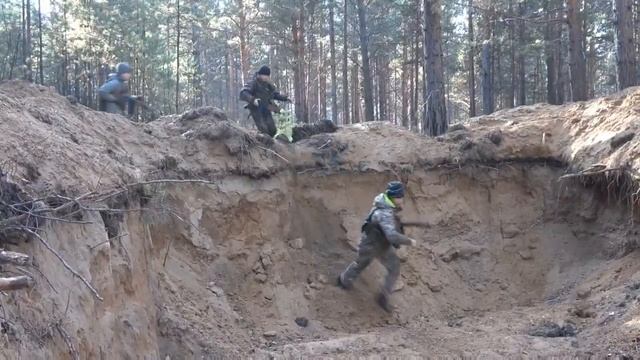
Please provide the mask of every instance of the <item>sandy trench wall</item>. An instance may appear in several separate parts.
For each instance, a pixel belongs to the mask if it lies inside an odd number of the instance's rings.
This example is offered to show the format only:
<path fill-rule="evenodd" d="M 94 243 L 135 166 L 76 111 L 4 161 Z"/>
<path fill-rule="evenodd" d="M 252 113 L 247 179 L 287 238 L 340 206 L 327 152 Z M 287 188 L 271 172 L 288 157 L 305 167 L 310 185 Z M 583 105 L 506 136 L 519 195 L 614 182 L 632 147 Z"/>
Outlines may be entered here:
<path fill-rule="evenodd" d="M 352 292 L 345 293 L 332 286 L 336 275 L 354 258 L 360 223 L 370 207 L 371 199 L 393 175 L 380 173 L 346 173 L 325 177 L 303 176 L 280 176 L 258 181 L 236 177 L 223 179 L 217 186 L 174 185 L 155 192 L 150 209 L 171 209 L 172 215 L 166 211 L 130 212 L 109 225 L 117 231 L 108 235 L 102 216 L 92 215 L 93 225 L 53 224 L 45 232 L 47 238 L 80 272 L 86 275 L 106 299 L 101 304 L 39 244 L 34 242 L 21 246 L 24 251 L 33 254 L 39 268 L 52 282 L 40 281 L 32 292 L 12 294 L 5 305 L 10 319 L 15 321 L 8 335 L 6 358 L 63 358 L 67 351 L 55 321 L 75 340 L 78 351 L 89 358 L 156 358 L 167 355 L 179 358 L 197 356 L 240 356 L 264 341 L 262 332 L 275 329 L 290 340 L 336 333 L 350 333 L 385 325 L 389 320 L 382 316 L 371 300 L 385 271 L 376 263 L 363 277 Z M 588 192 L 559 186 L 556 180 L 561 169 L 542 165 L 530 167 L 511 165 L 495 169 L 471 168 L 413 173 L 409 178 L 409 192 L 403 217 L 429 222 L 433 228 L 408 230 L 427 246 L 401 250 L 402 276 L 394 299 L 401 310 L 399 325 L 419 317 L 446 319 L 459 314 L 524 306 L 569 296 L 563 290 L 586 276 L 587 269 L 607 259 L 604 245 L 593 236 L 582 236 L 579 232 L 594 226 L 594 217 L 622 221 L 624 213 L 601 208 Z M 298 317 L 308 318 L 311 325 L 303 330 L 292 321 Z"/>

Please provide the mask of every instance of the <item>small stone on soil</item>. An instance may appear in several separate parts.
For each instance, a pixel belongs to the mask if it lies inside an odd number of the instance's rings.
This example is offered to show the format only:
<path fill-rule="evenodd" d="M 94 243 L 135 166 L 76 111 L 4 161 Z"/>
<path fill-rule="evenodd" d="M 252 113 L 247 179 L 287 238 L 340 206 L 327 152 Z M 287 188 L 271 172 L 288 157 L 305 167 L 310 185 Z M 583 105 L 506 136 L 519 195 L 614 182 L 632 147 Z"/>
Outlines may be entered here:
<path fill-rule="evenodd" d="M 578 290 L 577 294 L 577 298 L 580 299 L 584 299 L 590 296 L 591 294 L 591 289 L 580 289 L 582 290 Z"/>
<path fill-rule="evenodd" d="M 262 283 L 266 282 L 267 278 L 268 277 L 264 274 L 260 273 L 255 275 L 255 280 L 261 283 Z"/>
<path fill-rule="evenodd" d="M 295 319 L 295 322 L 298 326 L 303 327 L 307 327 L 308 325 L 308 319 L 304 317 L 299 317 Z"/>
<path fill-rule="evenodd" d="M 294 249 L 302 249 L 304 245 L 304 239 L 302 238 L 297 238 L 290 241 L 289 242 L 289 246 Z"/>
<path fill-rule="evenodd" d="M 533 259 L 533 254 L 528 250 L 522 250 L 518 252 L 518 253 L 521 258 L 521 259 L 525 260 L 529 260 Z"/>
<path fill-rule="evenodd" d="M 263 333 L 263 336 L 267 338 L 272 338 L 277 336 L 277 332 L 275 331 L 267 331 Z"/>

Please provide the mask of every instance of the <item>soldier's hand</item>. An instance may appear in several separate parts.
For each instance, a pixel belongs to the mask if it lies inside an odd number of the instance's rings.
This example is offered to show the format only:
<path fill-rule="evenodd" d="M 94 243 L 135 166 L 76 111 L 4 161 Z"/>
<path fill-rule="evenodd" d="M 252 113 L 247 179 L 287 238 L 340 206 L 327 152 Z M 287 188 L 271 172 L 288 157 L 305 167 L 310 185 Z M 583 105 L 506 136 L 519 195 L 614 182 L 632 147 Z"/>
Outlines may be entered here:
<path fill-rule="evenodd" d="M 415 246 L 417 245 L 417 241 L 414 239 L 410 238 L 409 241 L 410 239 L 410 246 Z"/>
<path fill-rule="evenodd" d="M 257 107 L 259 107 L 260 103 L 260 99 L 256 98 L 253 101 L 253 105 Z"/>

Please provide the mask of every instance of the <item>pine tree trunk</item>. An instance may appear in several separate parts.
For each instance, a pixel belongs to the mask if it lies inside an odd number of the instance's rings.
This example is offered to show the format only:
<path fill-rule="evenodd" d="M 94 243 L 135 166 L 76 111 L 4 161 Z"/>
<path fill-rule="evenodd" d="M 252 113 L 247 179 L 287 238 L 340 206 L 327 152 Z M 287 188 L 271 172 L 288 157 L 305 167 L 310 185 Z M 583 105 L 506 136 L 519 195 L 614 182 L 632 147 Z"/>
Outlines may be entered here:
<path fill-rule="evenodd" d="M 294 52 L 294 66 L 295 110 L 297 120 L 301 122 L 307 123 L 309 122 L 307 102 L 306 91 L 305 58 L 304 23 L 304 1 L 301 1 L 298 11 L 293 16 L 292 25 Z"/>
<path fill-rule="evenodd" d="M 475 79 L 475 43 L 473 21 L 473 0 L 469 0 L 468 10 L 468 42 L 469 50 L 468 48 L 469 68 L 468 78 L 469 94 L 469 117 L 476 117 L 476 101 L 475 86 L 476 88 Z"/>
<path fill-rule="evenodd" d="M 525 23 L 524 18 L 526 14 L 526 2 L 524 1 L 518 4 L 519 24 L 519 32 L 518 41 L 519 45 L 518 66 L 518 105 L 521 106 L 526 104 L 526 76 L 525 78 L 526 71 L 525 48 Z"/>
<path fill-rule="evenodd" d="M 336 53 L 335 28 L 335 0 L 330 0 L 329 8 L 330 12 L 329 18 L 330 44 L 331 88 L 331 120 L 337 123 L 338 119 L 338 112 L 337 89 L 337 76 Z M 346 22 L 346 18 L 344 21 Z"/>
<path fill-rule="evenodd" d="M 408 43 L 407 38 L 408 38 L 406 29 L 403 37 L 402 52 L 401 80 L 401 89 L 400 93 L 401 101 L 401 115 L 402 127 L 409 129 L 409 116 L 408 112 L 409 102 L 408 80 L 410 76 L 408 73 Z"/>
<path fill-rule="evenodd" d="M 343 46 L 342 79 L 342 96 L 343 100 L 342 109 L 343 113 L 342 116 L 344 124 L 351 124 L 350 117 L 349 94 L 348 67 L 348 0 L 344 0 L 343 7 Z"/>
<path fill-rule="evenodd" d="M 617 63 L 618 85 L 619 89 L 624 89 L 637 84 L 637 64 L 636 51 L 634 41 L 633 12 L 633 0 L 615 0 L 616 30 L 617 56 Z M 640 31 L 637 27 L 635 31 Z"/>
<path fill-rule="evenodd" d="M 246 10 L 244 4 L 244 0 L 235 0 L 239 10 L 238 13 L 238 20 L 240 48 L 241 81 L 243 84 L 247 82 L 250 77 L 250 71 L 249 48 L 247 42 L 248 31 L 247 26 Z"/>
<path fill-rule="evenodd" d="M 511 79 L 508 93 L 507 98 L 507 107 L 512 109 L 515 105 L 515 94 L 517 87 L 518 82 L 517 79 L 516 51 L 515 37 L 516 29 L 516 25 L 515 14 L 513 8 L 513 0 L 509 0 L 509 14 L 512 19 L 509 23 L 509 31 L 510 53 L 510 74 Z"/>
<path fill-rule="evenodd" d="M 32 48 L 32 43 L 31 20 L 31 4 L 30 0 L 26 0 L 26 62 L 25 60 L 26 68 L 26 77 L 29 82 L 33 82 L 33 71 Z"/>
<path fill-rule="evenodd" d="M 361 123 L 360 114 L 360 109 L 361 103 L 360 96 L 359 67 L 357 60 L 359 56 L 355 50 L 352 55 L 353 60 L 352 75 L 352 110 L 353 108 L 352 121 L 354 123 Z"/>
<path fill-rule="evenodd" d="M 176 39 L 176 76 L 175 99 L 175 112 L 179 114 L 179 106 L 180 84 L 180 40 L 181 28 L 180 19 L 181 15 L 180 10 L 180 0 L 176 0 L 177 16 L 177 23 L 176 27 L 177 31 Z"/>
<path fill-rule="evenodd" d="M 493 113 L 494 109 L 493 96 L 492 71 L 491 57 L 492 47 L 491 42 L 487 40 L 484 42 L 482 50 L 482 78 L 483 100 L 483 113 L 486 115 Z"/>
<path fill-rule="evenodd" d="M 194 67 L 193 81 L 194 99 L 194 106 L 197 107 L 203 106 L 203 100 L 204 94 L 202 86 L 203 70 L 202 65 L 201 38 L 201 31 L 199 22 L 201 18 L 197 0 L 191 0 L 192 22 L 192 39 Z"/>
<path fill-rule="evenodd" d="M 319 101 L 320 119 L 327 119 L 327 101 L 326 97 L 327 91 L 327 75 L 325 70 L 324 72 L 325 63 L 324 44 L 320 41 L 319 52 L 318 72 L 320 79 L 318 88 L 319 90 Z"/>
<path fill-rule="evenodd" d="M 369 47 L 369 35 L 367 30 L 366 9 L 364 4 L 364 0 L 357 0 L 357 7 L 359 23 L 359 27 L 360 47 L 361 53 L 364 94 L 365 110 L 365 121 L 374 121 L 374 116 L 373 87 L 371 69 L 370 70 Z"/>
<path fill-rule="evenodd" d="M 557 21 L 554 29 L 556 41 L 555 52 L 556 67 L 557 71 L 556 75 L 558 84 L 556 88 L 556 94 L 557 104 L 563 104 L 565 101 L 565 90 L 567 82 L 566 78 L 568 71 L 565 70 L 565 60 L 566 56 L 565 51 L 565 45 L 563 39 L 563 22 Z M 563 11 L 560 10 L 555 13 L 557 17 L 563 16 Z"/>
<path fill-rule="evenodd" d="M 569 28 L 570 76 L 571 92 L 573 101 L 582 101 L 587 100 L 586 67 L 586 63 L 583 40 L 583 25 L 581 13 L 581 0 L 567 0 L 567 15 Z"/>
<path fill-rule="evenodd" d="M 388 116 L 387 105 L 388 105 L 387 80 L 390 76 L 389 71 L 389 62 L 386 55 L 381 55 L 378 59 L 378 66 L 377 70 L 378 78 L 378 103 L 379 107 L 378 114 L 379 120 L 384 121 L 389 120 Z"/>
<path fill-rule="evenodd" d="M 41 4 L 41 0 L 38 0 L 38 25 L 39 47 L 39 70 L 40 84 L 43 85 L 44 83 L 43 56 L 43 51 L 42 28 L 42 19 Z"/>
<path fill-rule="evenodd" d="M 550 104 L 557 104 L 557 74 L 555 54 L 554 43 L 557 39 L 553 38 L 553 28 L 556 24 L 551 21 L 551 17 L 550 0 L 545 0 L 544 5 L 545 33 L 544 31 L 545 48 L 546 78 L 546 101 Z"/>
<path fill-rule="evenodd" d="M 415 25 L 415 50 L 413 58 L 414 63 L 413 74 L 412 92 L 411 117 L 411 130 L 417 132 L 418 130 L 418 104 L 420 84 L 420 74 L 421 60 L 423 56 L 421 53 L 421 35 L 422 31 L 421 26 L 422 19 L 421 18 L 421 0 L 416 0 L 415 3 L 416 12 Z"/>
<path fill-rule="evenodd" d="M 308 66 L 307 75 L 308 73 L 308 80 L 306 89 L 308 89 L 308 94 L 309 122 L 317 122 L 319 112 L 318 105 L 318 87 L 319 81 L 316 64 L 318 60 L 317 47 L 314 25 L 317 21 L 315 11 L 316 0 L 309 0 L 308 17 L 309 20 L 308 25 L 308 30 L 306 33 L 308 37 L 308 52 L 309 56 L 306 62 Z"/>
<path fill-rule="evenodd" d="M 437 136 L 445 133 L 448 128 L 448 123 L 446 113 L 446 105 L 444 81 L 444 71 L 442 45 L 442 34 L 441 15 L 442 9 L 440 0 L 424 0 L 424 22 L 425 26 L 424 37 L 426 87 L 424 95 L 425 110 L 423 117 L 423 131 L 431 136 Z"/>

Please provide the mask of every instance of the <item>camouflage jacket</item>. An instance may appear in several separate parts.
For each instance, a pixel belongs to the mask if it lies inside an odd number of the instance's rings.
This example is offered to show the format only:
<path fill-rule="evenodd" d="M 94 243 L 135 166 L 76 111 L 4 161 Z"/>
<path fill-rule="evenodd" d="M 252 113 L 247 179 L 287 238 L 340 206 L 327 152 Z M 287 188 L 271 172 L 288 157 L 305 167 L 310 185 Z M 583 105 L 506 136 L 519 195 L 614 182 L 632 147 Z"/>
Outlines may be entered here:
<path fill-rule="evenodd" d="M 410 239 L 403 234 L 402 226 L 397 216 L 395 207 L 387 201 L 385 193 L 380 193 L 374 200 L 373 207 L 363 225 L 362 230 L 370 241 L 378 240 L 381 241 L 386 241 L 395 247 L 410 244 Z"/>
<path fill-rule="evenodd" d="M 253 103 L 254 99 L 258 99 L 266 106 L 270 107 L 269 111 L 274 111 L 275 104 L 273 102 L 274 100 L 283 101 L 288 101 L 287 97 L 280 94 L 272 83 L 259 80 L 256 75 L 253 79 L 244 86 L 240 93 L 240 100 L 247 102 L 249 110 L 255 109 L 255 105 Z"/>

